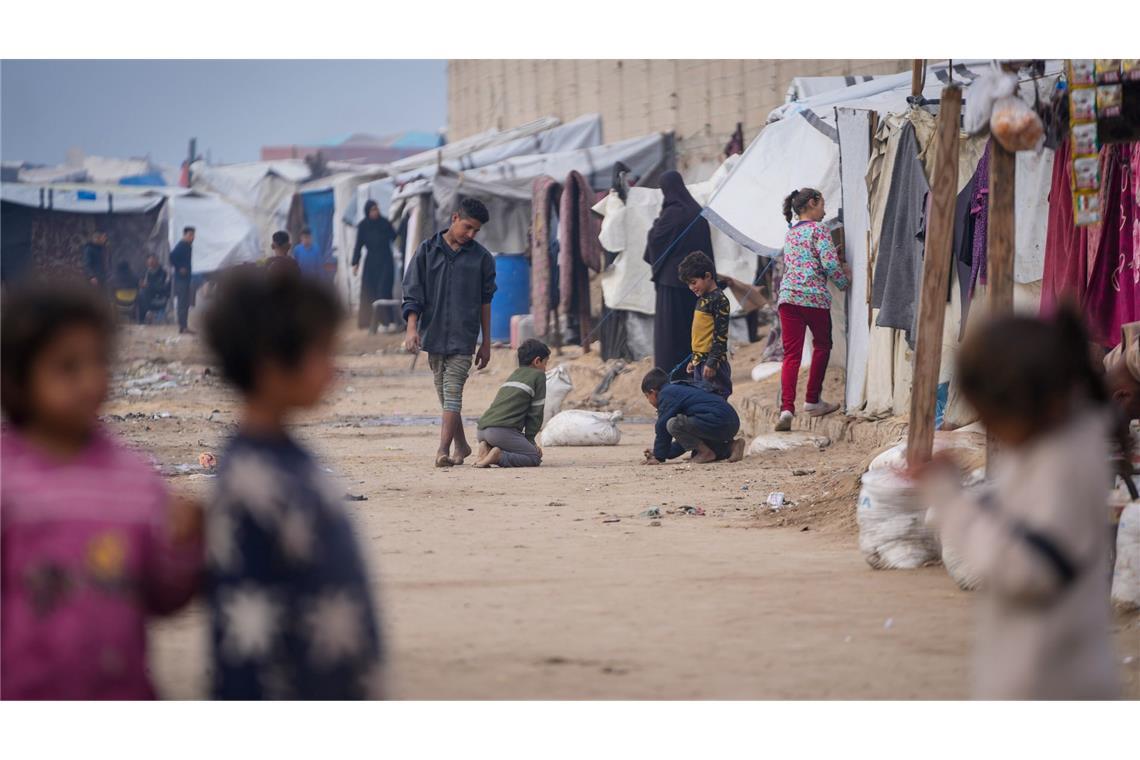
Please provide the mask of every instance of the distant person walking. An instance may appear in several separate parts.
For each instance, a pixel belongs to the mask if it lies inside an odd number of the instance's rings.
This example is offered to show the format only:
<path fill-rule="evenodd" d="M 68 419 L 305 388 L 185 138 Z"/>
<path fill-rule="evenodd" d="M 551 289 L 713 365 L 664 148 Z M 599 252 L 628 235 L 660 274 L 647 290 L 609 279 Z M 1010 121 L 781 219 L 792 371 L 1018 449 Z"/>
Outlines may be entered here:
<path fill-rule="evenodd" d="M 394 265 L 392 249 L 397 233 L 389 221 L 383 217 L 376 202 L 370 199 L 365 205 L 365 218 L 358 224 L 356 241 L 352 260 L 353 276 L 359 274 L 362 250 L 367 249 L 361 279 L 358 325 L 361 329 L 370 327 L 372 318 L 372 302 L 378 299 L 391 299 L 394 280 Z M 384 326 L 396 324 L 396 310 L 391 307 L 382 307 L 379 319 Z"/>
<path fill-rule="evenodd" d="M 106 248 L 108 241 L 108 236 L 106 232 L 99 230 L 94 232 L 83 248 L 84 270 L 86 276 L 92 285 L 102 290 L 106 290 L 108 277 L 108 265 Z"/>
<path fill-rule="evenodd" d="M 191 297 L 192 249 L 196 231 L 194 227 L 184 227 L 182 238 L 171 251 L 170 261 L 173 272 L 173 291 L 176 301 L 178 325 L 180 334 L 192 333 L 188 327 L 188 319 Z"/>
<path fill-rule="evenodd" d="M 679 264 L 693 251 L 713 252 L 709 224 L 701 215 L 702 209 L 689 192 L 680 173 L 671 170 L 662 176 L 661 187 L 664 197 L 662 210 L 649 232 L 644 259 L 652 268 L 652 277 L 656 290 L 656 307 L 654 329 L 654 364 L 669 374 L 690 355 L 693 318 L 698 299 L 679 277 Z M 713 280 L 717 276 L 714 263 Z"/>

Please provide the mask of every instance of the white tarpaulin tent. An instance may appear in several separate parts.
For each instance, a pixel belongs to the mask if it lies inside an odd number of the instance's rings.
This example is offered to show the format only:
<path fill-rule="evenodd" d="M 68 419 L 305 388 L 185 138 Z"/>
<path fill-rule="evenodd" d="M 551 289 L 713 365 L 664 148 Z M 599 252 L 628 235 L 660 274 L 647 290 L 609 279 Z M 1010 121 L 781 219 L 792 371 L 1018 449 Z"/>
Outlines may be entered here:
<path fill-rule="evenodd" d="M 738 167 L 710 201 L 706 214 L 710 221 L 747 247 L 764 255 L 774 255 L 782 246 L 786 226 L 781 213 L 783 198 L 794 189 L 806 186 L 818 188 L 828 202 L 829 220 L 839 212 L 839 151 L 835 107 L 872 111 L 882 114 L 906 112 L 911 88 L 911 71 L 872 80 L 786 104 L 774 110 L 769 118 L 769 124 L 748 147 Z M 991 65 L 986 60 L 968 60 L 952 64 L 942 63 L 929 65 L 922 97 L 930 101 L 938 100 L 942 87 L 952 79 L 967 88 L 965 108 L 969 107 L 968 85 Z M 1059 71 L 1060 62 L 1051 62 L 1047 72 Z"/>
<path fill-rule="evenodd" d="M 484 147 L 465 153 L 458 153 L 453 149 L 450 156 L 437 165 L 433 163 L 416 169 L 395 173 L 394 169 L 400 162 L 387 167 L 392 176 L 376 179 L 361 185 L 357 190 L 355 203 L 348 208 L 343 221 L 356 225 L 363 219 L 363 207 L 368 200 L 376 200 L 382 214 L 389 215 L 396 188 L 416 180 L 428 180 L 435 176 L 439 168 L 455 172 L 467 171 L 518 156 L 563 152 L 602 145 L 602 124 L 600 115 L 591 114 L 562 125 L 555 125 L 537 132 L 527 132 L 508 141 Z"/>
<path fill-rule="evenodd" d="M 106 215 L 111 214 L 141 214 L 160 209 L 159 224 L 165 224 L 167 250 L 175 244 L 186 226 L 196 227 L 196 237 L 193 250 L 193 273 L 206 274 L 228 266 L 260 259 L 256 231 L 251 221 L 236 207 L 217 195 L 177 187 L 74 185 L 3 183 L 0 187 L 0 200 L 38 209 L 62 212 Z"/>
<path fill-rule="evenodd" d="M 311 172 L 309 167 L 303 160 L 284 160 L 212 166 L 197 161 L 191 168 L 192 184 L 194 189 L 218 194 L 234 205 L 255 224 L 259 246 L 267 246 L 274 232 L 287 227 L 288 215 L 293 196 L 301 184 L 309 179 Z"/>
<path fill-rule="evenodd" d="M 649 229 L 660 213 L 663 197 L 660 189 L 634 186 L 629 189 L 625 204 L 613 191 L 592 208 L 604 217 L 599 239 L 604 249 L 619 254 L 612 265 L 600 276 L 606 306 L 611 309 L 636 311 L 645 314 L 655 314 L 655 288 L 650 278 L 651 268 L 643 259 Z M 748 284 L 754 279 L 757 257 L 716 227 L 711 227 L 714 260 L 718 271 Z M 740 157 L 732 155 L 723 163 L 709 180 L 686 186 L 696 201 L 703 204 L 731 172 Z M 727 294 L 735 311 L 739 305 L 732 294 Z"/>
<path fill-rule="evenodd" d="M 167 208 L 168 218 L 168 242 L 172 248 L 181 237 L 183 229 L 187 226 L 195 227 L 196 233 L 193 248 L 193 274 L 206 274 L 239 264 L 258 261 L 261 257 L 257 233 L 252 221 L 237 208 L 218 195 L 198 192 L 184 192 L 170 195 Z"/>

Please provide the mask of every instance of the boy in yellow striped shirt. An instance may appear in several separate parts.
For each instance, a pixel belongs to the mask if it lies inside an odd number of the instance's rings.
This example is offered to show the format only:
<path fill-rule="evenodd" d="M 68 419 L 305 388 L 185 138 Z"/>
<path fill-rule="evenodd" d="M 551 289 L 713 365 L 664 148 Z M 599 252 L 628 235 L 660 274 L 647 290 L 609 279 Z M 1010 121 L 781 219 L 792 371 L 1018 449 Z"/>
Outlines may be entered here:
<path fill-rule="evenodd" d="M 698 298 L 692 323 L 692 355 L 687 370 L 694 380 L 707 382 L 716 394 L 726 399 L 732 394 L 731 367 L 728 356 L 728 336 L 730 313 L 730 302 L 715 280 L 713 263 L 705 253 L 696 250 L 683 259 L 678 269 L 680 278 Z"/>

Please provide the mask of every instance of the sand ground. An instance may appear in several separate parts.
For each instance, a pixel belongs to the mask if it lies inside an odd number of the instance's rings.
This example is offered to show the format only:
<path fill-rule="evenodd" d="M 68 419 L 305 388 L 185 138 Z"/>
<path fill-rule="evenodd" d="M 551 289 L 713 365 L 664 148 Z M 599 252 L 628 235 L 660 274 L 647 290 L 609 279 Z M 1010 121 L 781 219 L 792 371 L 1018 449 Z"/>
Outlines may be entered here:
<path fill-rule="evenodd" d="M 297 422 L 297 432 L 361 501 L 347 502 L 367 551 L 390 649 L 392 696 L 411 699 L 960 698 L 968 696 L 973 597 L 958 590 L 943 569 L 873 572 L 859 555 L 854 517 L 857 478 L 872 451 L 852 443 L 774 453 L 732 465 L 643 467 L 637 461 L 652 437 L 650 410 L 636 392 L 640 367 L 615 381 L 609 403 L 627 413 L 618 447 L 548 448 L 543 467 L 529 470 L 433 469 L 437 404 L 425 360 L 410 373 L 411 357 L 398 352 L 396 338 L 353 334 L 342 347 L 341 378 L 329 401 Z M 219 452 L 235 421 L 237 399 L 218 382 L 198 341 L 165 328 L 127 328 L 121 348 L 122 369 L 107 413 L 112 426 L 167 470 L 172 487 L 206 497 L 212 480 L 194 469 L 200 452 Z M 198 698 L 206 695 L 206 620 L 198 605 L 152 628 L 156 682 L 163 697 Z M 464 412 L 477 417 L 514 364 L 511 352 L 496 349 L 490 368 L 470 378 Z M 1117 621 L 1117 642 L 1128 695 L 1140 697 L 1140 622 L 1134 615 Z M 596 357 L 569 358 L 576 385 L 569 402 L 582 405 L 604 370 Z M 746 374 L 758 356 L 754 346 L 735 357 L 737 396 L 760 392 Z M 770 491 L 783 491 L 792 505 L 774 513 L 764 504 Z M 657 522 L 638 515 L 653 506 L 665 513 Z M 701 506 L 706 516 L 686 516 L 679 507 Z"/>

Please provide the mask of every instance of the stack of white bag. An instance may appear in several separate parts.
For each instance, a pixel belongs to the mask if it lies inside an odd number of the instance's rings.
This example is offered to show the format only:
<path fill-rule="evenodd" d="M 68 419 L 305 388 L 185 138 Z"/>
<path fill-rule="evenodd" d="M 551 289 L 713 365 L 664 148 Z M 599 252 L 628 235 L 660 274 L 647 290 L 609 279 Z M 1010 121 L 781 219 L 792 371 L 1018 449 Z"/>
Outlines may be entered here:
<path fill-rule="evenodd" d="M 925 520 L 925 511 L 920 502 L 914 482 L 901 471 L 889 466 L 867 471 L 863 476 L 857 511 L 860 549 L 866 561 L 875 569 L 913 569 L 937 562 L 940 556 L 937 539 Z"/>
<path fill-rule="evenodd" d="M 1121 515 L 1117 534 L 1116 555 L 1111 594 L 1113 603 L 1127 610 L 1140 608 L 1140 502 L 1132 501 L 1125 506 Z"/>
<path fill-rule="evenodd" d="M 611 413 L 593 412 L 581 410 L 566 410 L 555 415 L 542 431 L 542 445 L 546 447 L 569 446 L 604 446 L 616 445 L 620 442 L 621 434 L 618 424 L 622 417 L 622 412 L 616 411 Z"/>

